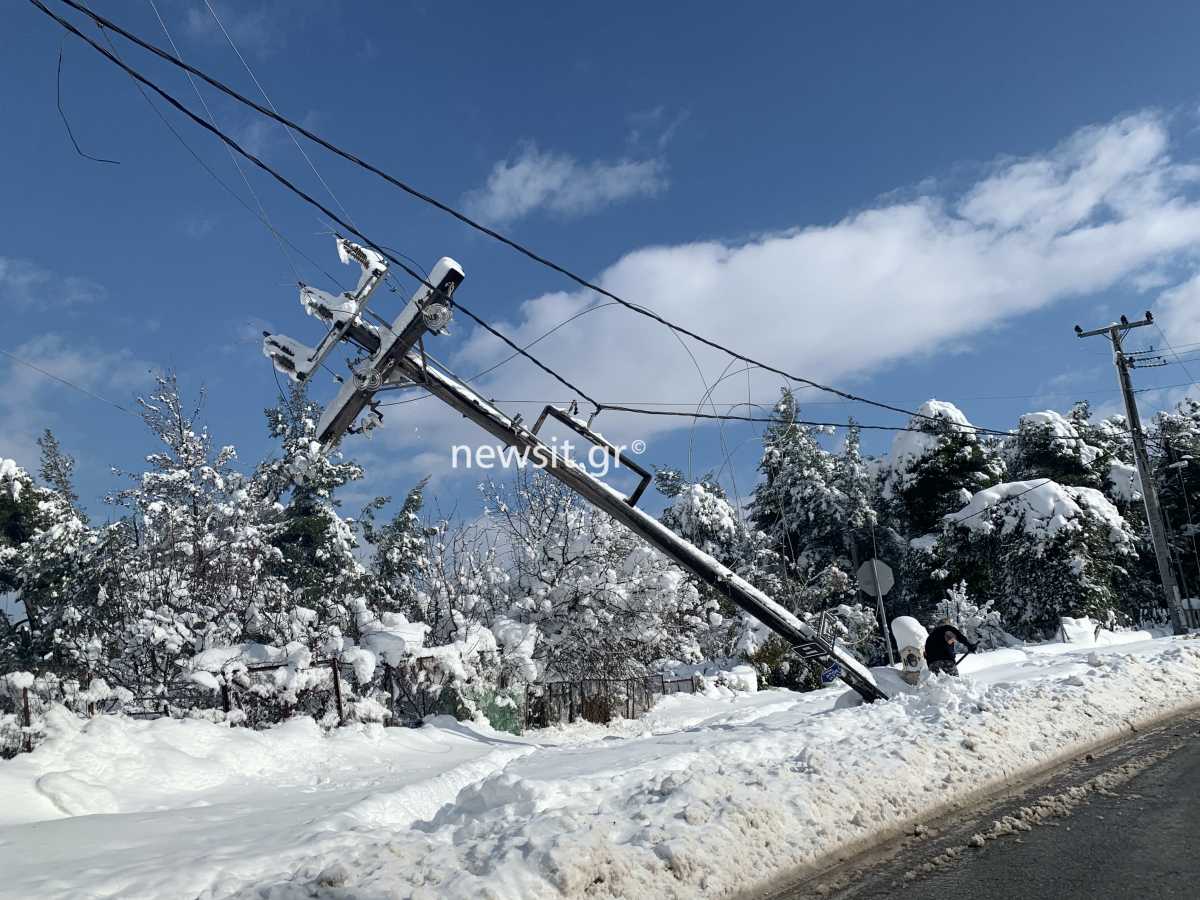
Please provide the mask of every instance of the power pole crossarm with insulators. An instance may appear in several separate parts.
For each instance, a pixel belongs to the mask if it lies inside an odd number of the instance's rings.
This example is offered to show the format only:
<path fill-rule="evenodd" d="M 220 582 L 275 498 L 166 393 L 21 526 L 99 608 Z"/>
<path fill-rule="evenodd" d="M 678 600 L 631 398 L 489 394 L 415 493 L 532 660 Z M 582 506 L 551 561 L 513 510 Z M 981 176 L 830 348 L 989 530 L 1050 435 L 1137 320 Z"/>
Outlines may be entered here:
<path fill-rule="evenodd" d="M 1123 337 L 1131 329 L 1153 324 L 1153 315 L 1147 311 L 1143 320 L 1132 322 L 1123 314 L 1118 323 L 1085 332 L 1079 325 L 1074 326 L 1077 336 L 1081 338 L 1104 335 L 1110 339 L 1113 347 L 1115 364 L 1124 401 L 1150 531 L 1158 568 L 1174 632 L 1178 634 L 1187 634 L 1186 616 L 1171 560 L 1167 531 L 1157 493 L 1143 431 L 1130 376 L 1131 363 L 1122 346 Z"/>
<path fill-rule="evenodd" d="M 279 335 L 265 335 L 263 350 L 281 371 L 300 383 L 305 382 L 328 354 L 328 348 L 344 341 L 359 347 L 368 357 L 355 365 L 335 399 L 326 407 L 316 431 L 323 451 L 331 450 L 347 432 L 353 432 L 355 419 L 369 406 L 379 419 L 372 397 L 381 390 L 417 385 L 508 446 L 636 534 L 660 552 L 776 632 L 804 659 L 818 660 L 868 701 L 887 699 L 866 667 L 833 639 L 823 635 L 721 563 L 688 542 L 635 504 L 652 475 L 571 413 L 548 405 L 531 428 L 507 415 L 423 352 L 423 335 L 443 333 L 451 317 L 454 293 L 464 276 L 460 266 L 448 257 L 440 260 L 390 327 L 367 325 L 361 316 L 371 291 L 387 267 L 381 255 L 338 238 L 343 261 L 356 260 L 365 272 L 357 289 L 338 298 L 303 287 L 301 299 L 306 309 L 331 328 L 316 349 Z M 641 478 L 640 485 L 627 497 L 537 435 L 541 427 L 550 418 L 570 428 Z M 356 430 L 368 430 L 369 422 Z"/>

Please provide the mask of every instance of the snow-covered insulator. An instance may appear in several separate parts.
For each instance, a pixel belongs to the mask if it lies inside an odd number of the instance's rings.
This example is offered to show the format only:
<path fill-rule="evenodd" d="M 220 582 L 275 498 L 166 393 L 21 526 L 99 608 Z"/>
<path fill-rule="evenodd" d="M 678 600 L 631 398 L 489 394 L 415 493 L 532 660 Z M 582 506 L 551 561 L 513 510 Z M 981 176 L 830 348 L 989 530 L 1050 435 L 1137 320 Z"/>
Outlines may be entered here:
<path fill-rule="evenodd" d="M 307 379 L 313 368 L 312 361 L 316 352 L 315 348 L 311 347 L 285 335 L 264 332 L 263 352 L 272 362 L 276 369 L 285 374 L 294 381 L 301 382 Z"/>

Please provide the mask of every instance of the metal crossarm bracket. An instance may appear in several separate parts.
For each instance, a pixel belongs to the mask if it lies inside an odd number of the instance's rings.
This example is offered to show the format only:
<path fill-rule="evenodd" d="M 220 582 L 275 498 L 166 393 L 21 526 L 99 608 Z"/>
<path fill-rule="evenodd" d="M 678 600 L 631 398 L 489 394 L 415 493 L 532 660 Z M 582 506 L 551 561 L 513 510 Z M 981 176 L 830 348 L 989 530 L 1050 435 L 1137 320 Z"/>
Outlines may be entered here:
<path fill-rule="evenodd" d="M 629 469 L 639 476 L 640 482 L 626 500 L 627 505 L 634 506 L 647 488 L 652 478 L 651 473 L 626 454 L 621 448 L 616 446 L 562 409 L 548 404 L 542 412 L 531 430 L 532 434 L 537 435 L 547 417 L 554 418 L 594 444 L 604 449 L 607 454 L 621 466 Z"/>

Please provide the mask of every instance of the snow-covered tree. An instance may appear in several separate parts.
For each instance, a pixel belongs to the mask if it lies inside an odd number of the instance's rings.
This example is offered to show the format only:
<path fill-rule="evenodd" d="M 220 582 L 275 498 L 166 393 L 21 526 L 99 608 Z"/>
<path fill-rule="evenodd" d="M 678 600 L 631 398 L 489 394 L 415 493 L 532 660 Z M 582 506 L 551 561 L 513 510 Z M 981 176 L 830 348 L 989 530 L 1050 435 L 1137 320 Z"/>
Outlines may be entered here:
<path fill-rule="evenodd" d="M 360 522 L 364 539 L 374 547 L 369 583 L 372 600 L 381 610 L 394 611 L 412 610 L 416 606 L 421 577 L 429 566 L 428 551 L 429 528 L 421 519 L 425 488 L 428 482 L 427 478 L 422 480 L 408 492 L 400 508 L 389 522 L 381 526 L 375 525 L 375 512 L 386 504 L 388 498 L 379 498 L 362 511 Z"/>
<path fill-rule="evenodd" d="M 1000 613 L 994 608 L 995 598 L 979 605 L 970 597 L 965 580 L 946 590 L 946 597 L 935 607 L 930 626 L 947 621 L 959 628 L 971 643 L 975 644 L 981 649 L 993 649 L 1010 646 L 1017 641 L 1005 631 Z"/>
<path fill-rule="evenodd" d="M 340 452 L 324 455 L 315 434 L 321 408 L 307 397 L 303 387 L 295 387 L 279 406 L 265 411 L 269 432 L 279 443 L 279 455 L 259 464 L 251 484 L 254 497 L 279 505 L 271 541 L 281 555 L 272 572 L 291 588 L 293 605 L 311 612 L 307 640 L 315 643 L 332 627 L 344 633 L 353 628 L 352 601 L 369 593 L 368 574 L 356 552 L 360 545 L 355 521 L 341 515 L 336 492 L 350 482 L 361 479 L 364 471 L 358 464 L 340 459 Z"/>
<path fill-rule="evenodd" d="M 267 506 L 251 482 L 235 469 L 236 452 L 232 446 L 216 447 L 200 418 L 201 404 L 188 408 L 173 376 L 164 376 L 151 396 L 139 401 L 146 424 L 160 447 L 146 458 L 148 471 L 131 477 L 135 483 L 112 497 L 128 518 L 101 531 L 95 555 L 96 603 L 101 612 L 92 635 L 97 663 L 110 684 L 166 691 L 182 676 L 182 661 L 210 647 L 231 645 L 243 640 L 249 630 L 269 639 L 287 639 L 292 631 L 287 585 L 275 574 L 282 556 L 271 543 L 276 531 Z"/>
<path fill-rule="evenodd" d="M 1110 457 L 1104 450 L 1088 443 L 1080 433 L 1080 424 L 1050 409 L 1020 416 L 1018 433 L 1012 441 L 1008 466 L 1010 476 L 1015 480 L 1030 480 L 1038 478 L 1049 478 L 1059 483 L 1098 489 L 1103 489 L 1108 478 Z"/>
<path fill-rule="evenodd" d="M 1117 583 L 1126 563 L 1136 558 L 1137 536 L 1110 501 L 1098 490 L 1060 485 L 1052 481 L 1006 482 L 978 492 L 961 509 L 946 518 L 935 555 L 940 559 L 945 583 L 953 584 L 965 579 L 981 602 L 998 612 L 1020 637 L 1030 638 L 1054 634 L 1062 615 L 1089 616 L 1109 624 L 1123 618 Z"/>
<path fill-rule="evenodd" d="M 510 554 L 511 604 L 507 617 L 517 623 L 537 626 L 535 657 L 548 678 L 623 677 L 645 673 L 659 660 L 698 661 L 704 632 L 724 621 L 714 599 L 702 597 L 686 574 L 614 520 L 544 474 L 520 477 L 512 490 L 493 493 L 489 511 Z"/>
<path fill-rule="evenodd" d="M 882 493 L 904 533 L 912 540 L 940 530 L 943 516 L 960 508 L 975 493 L 999 482 L 1004 474 L 1004 464 L 996 446 L 981 436 L 958 407 L 945 401 L 929 400 L 924 403 L 907 425 L 912 430 L 896 433 L 884 473 Z"/>
<path fill-rule="evenodd" d="M 721 487 L 710 475 L 697 482 L 689 482 L 676 470 L 664 469 L 655 474 L 657 489 L 672 501 L 660 518 L 669 528 L 788 608 L 795 608 L 797 582 L 789 576 L 785 559 L 771 548 L 768 537 L 742 518 Z M 736 652 L 751 651 L 770 636 L 766 628 L 735 605 L 724 592 L 689 576 L 701 596 L 714 604 L 723 622 L 710 630 L 702 643 L 702 651 L 707 658 L 727 657 Z"/>
<path fill-rule="evenodd" d="M 0 672 L 23 668 L 72 673 L 78 661 L 76 651 L 78 627 L 88 602 L 80 593 L 80 583 L 94 536 L 71 498 L 49 487 L 38 486 L 28 474 L 11 460 L 0 460 L 0 551 L 0 592 L 11 592 L 16 601 L 15 613 L 0 612 Z"/>
<path fill-rule="evenodd" d="M 797 577 L 806 580 L 825 567 L 846 559 L 852 538 L 848 532 L 847 511 L 850 501 L 838 486 L 839 474 L 856 479 L 849 466 L 840 474 L 836 458 L 820 445 L 819 438 L 827 433 L 826 429 L 800 424 L 795 396 L 784 389 L 763 436 L 763 450 L 759 465 L 762 478 L 754 492 L 750 507 L 752 525 L 767 536 L 771 549 L 790 563 Z"/>

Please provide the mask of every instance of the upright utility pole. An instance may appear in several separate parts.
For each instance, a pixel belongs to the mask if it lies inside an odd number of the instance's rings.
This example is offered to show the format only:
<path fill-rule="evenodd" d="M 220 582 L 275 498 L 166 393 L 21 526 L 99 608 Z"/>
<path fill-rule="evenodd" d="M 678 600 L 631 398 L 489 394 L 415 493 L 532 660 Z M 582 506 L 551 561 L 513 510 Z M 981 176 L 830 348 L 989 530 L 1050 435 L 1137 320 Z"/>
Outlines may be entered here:
<path fill-rule="evenodd" d="M 1161 580 L 1175 634 L 1184 634 L 1188 631 L 1180 593 L 1171 562 L 1167 533 L 1151 469 L 1143 431 L 1129 374 L 1130 364 L 1123 351 L 1122 340 L 1125 333 L 1134 328 L 1153 324 L 1153 315 L 1147 311 L 1143 320 L 1131 322 L 1123 314 L 1118 322 L 1102 328 L 1086 331 L 1076 324 L 1075 332 L 1081 338 L 1107 334 L 1113 346 L 1115 364 L 1124 401 L 1151 536 Z"/>

